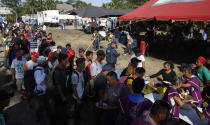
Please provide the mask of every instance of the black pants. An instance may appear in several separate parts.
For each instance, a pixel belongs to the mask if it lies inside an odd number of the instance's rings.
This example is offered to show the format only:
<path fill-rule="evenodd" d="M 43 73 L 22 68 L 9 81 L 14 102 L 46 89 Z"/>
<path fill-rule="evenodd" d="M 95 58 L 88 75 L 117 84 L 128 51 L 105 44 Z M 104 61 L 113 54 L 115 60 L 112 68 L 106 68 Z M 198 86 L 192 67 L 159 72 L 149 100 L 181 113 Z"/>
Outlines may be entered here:
<path fill-rule="evenodd" d="M 67 125 L 67 107 L 65 103 L 63 103 L 59 95 L 57 96 L 55 96 L 55 107 L 54 112 L 51 118 L 51 125 Z"/>

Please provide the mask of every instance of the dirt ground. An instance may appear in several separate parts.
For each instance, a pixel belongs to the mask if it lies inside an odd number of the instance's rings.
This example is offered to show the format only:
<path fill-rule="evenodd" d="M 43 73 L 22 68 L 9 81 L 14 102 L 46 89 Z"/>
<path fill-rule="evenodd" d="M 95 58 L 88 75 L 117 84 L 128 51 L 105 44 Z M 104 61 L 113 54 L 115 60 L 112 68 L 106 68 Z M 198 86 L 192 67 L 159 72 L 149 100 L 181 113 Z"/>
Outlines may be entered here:
<path fill-rule="evenodd" d="M 92 50 L 91 40 L 91 35 L 87 34 L 86 34 L 79 29 L 74 29 L 73 27 L 67 26 L 67 30 L 63 31 L 58 27 L 59 28 L 48 28 L 48 32 L 50 32 L 53 34 L 53 38 L 57 45 L 61 45 L 64 46 L 68 43 L 71 43 L 72 47 L 76 52 L 77 55 L 78 53 L 78 49 L 81 48 L 87 49 L 90 44 L 91 46 L 90 48 L 89 46 L 89 50 Z M 8 108 L 6 112 L 9 114 L 9 120 L 8 118 L 9 123 L 12 123 L 17 122 L 22 124 L 20 125 L 38 125 L 35 121 L 34 114 L 28 107 L 26 102 L 23 101 L 21 102 L 18 94 L 15 94 L 15 95 L 11 100 Z M 13 85 L 11 77 L 11 72 L 3 67 L 3 62 L 4 54 L 0 52 L 0 85 L 1 89 L 4 88 L 10 89 L 14 86 Z M 146 57 L 146 75 L 150 75 L 155 73 L 159 71 L 163 66 L 163 64 L 164 60 L 157 59 L 152 57 Z M 117 69 L 123 69 L 127 66 L 129 62 L 130 56 L 126 55 L 123 55 L 123 46 L 119 44 L 118 51 L 122 55 L 118 58 L 118 62 L 116 66 Z M 105 41 L 101 41 L 101 45 L 103 50 L 107 50 L 106 49 L 108 45 L 108 42 Z M 177 64 L 175 64 L 175 71 L 180 75 L 179 70 L 178 72 Z M 0 50 L 3 50 L 2 46 L 1 48 L 0 46 Z M 96 56 L 94 52 L 94 60 Z"/>

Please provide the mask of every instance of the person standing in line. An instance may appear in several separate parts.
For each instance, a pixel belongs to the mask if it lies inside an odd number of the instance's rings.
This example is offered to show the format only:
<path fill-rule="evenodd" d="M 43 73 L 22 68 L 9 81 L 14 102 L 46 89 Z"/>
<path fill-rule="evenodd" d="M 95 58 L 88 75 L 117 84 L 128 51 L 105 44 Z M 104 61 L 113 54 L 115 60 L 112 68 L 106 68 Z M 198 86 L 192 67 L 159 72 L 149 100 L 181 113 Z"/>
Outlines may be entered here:
<path fill-rule="evenodd" d="M 11 70 L 12 68 L 12 78 L 13 80 L 16 84 L 18 92 L 22 93 L 21 92 L 24 88 L 24 64 L 26 63 L 26 59 L 24 58 L 22 58 L 22 53 L 21 51 L 23 50 L 17 50 L 16 54 L 16 58 L 12 61 Z"/>
<path fill-rule="evenodd" d="M 91 79 L 93 79 L 100 73 L 101 73 L 103 65 L 102 61 L 103 61 L 106 55 L 103 50 L 98 50 L 97 53 L 97 57 L 95 61 L 91 64 L 90 69 L 91 75 Z"/>
<path fill-rule="evenodd" d="M 115 66 L 117 62 L 117 57 L 121 56 L 120 55 L 117 51 L 117 49 L 116 51 L 117 46 L 115 42 L 112 42 L 110 46 L 107 48 L 106 53 L 106 58 L 107 64 L 113 65 L 112 66 L 114 69 L 115 67 Z"/>
<path fill-rule="evenodd" d="M 79 115 L 81 107 L 83 96 L 85 84 L 85 80 L 83 72 L 85 68 L 85 59 L 83 58 L 78 58 L 76 61 L 76 63 L 77 67 L 75 71 L 73 71 L 72 78 L 71 77 L 71 82 L 73 86 L 73 97 L 75 102 L 74 119 L 74 124 L 77 125 L 78 125 L 79 119 Z"/>
<path fill-rule="evenodd" d="M 55 103 L 55 111 L 53 115 L 51 120 L 52 124 L 53 125 L 67 125 L 67 112 L 66 106 L 67 98 L 65 84 L 66 86 L 66 67 L 68 64 L 69 63 L 67 59 L 68 56 L 65 54 L 60 53 L 58 57 L 59 64 L 58 65 L 55 69 L 53 75 L 53 83 L 55 87 L 54 93 Z"/>

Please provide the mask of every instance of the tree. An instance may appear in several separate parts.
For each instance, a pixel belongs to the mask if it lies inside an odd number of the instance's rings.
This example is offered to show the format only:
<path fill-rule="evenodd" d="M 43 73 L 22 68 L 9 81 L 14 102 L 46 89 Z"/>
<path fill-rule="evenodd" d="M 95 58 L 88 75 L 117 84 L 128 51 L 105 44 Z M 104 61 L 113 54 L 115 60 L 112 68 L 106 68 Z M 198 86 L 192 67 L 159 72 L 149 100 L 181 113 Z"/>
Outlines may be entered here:
<path fill-rule="evenodd" d="M 103 3 L 103 7 L 105 8 L 118 9 L 133 9 L 137 8 L 141 5 L 145 3 L 147 0 L 112 0 L 112 2 L 108 3 Z"/>
<path fill-rule="evenodd" d="M 73 4 L 77 1 L 75 0 L 67 0 L 66 3 L 69 4 Z"/>
<path fill-rule="evenodd" d="M 79 0 L 77 0 L 75 4 L 76 8 L 79 9 L 83 7 L 87 6 L 87 3 Z"/>
<path fill-rule="evenodd" d="M 22 3 L 21 0 L 1 0 L 2 7 L 3 6 L 13 9 L 12 10 L 12 11 L 15 15 L 16 19 L 17 22 L 17 19 L 21 12 L 22 7 Z"/>

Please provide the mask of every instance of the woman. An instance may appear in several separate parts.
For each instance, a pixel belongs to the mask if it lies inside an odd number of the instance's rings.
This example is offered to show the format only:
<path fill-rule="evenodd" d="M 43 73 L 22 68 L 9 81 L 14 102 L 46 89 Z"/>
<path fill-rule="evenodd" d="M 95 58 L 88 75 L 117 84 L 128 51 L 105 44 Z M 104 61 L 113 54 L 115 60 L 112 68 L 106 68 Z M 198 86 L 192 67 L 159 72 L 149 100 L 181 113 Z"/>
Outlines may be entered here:
<path fill-rule="evenodd" d="M 163 82 L 168 82 L 172 83 L 175 77 L 176 77 L 176 73 L 173 71 L 174 67 L 174 65 L 170 62 L 165 62 L 163 66 L 165 67 L 159 71 L 159 72 L 155 74 L 150 76 L 150 78 L 154 78 L 160 76 L 161 74 L 163 78 L 162 82 L 165 83 Z"/>
<path fill-rule="evenodd" d="M 176 78 L 174 81 L 173 83 L 172 81 L 172 86 L 169 86 L 166 91 L 163 97 L 163 100 L 167 102 L 172 108 L 172 115 L 171 113 L 173 119 L 179 120 L 179 117 L 180 107 L 182 107 L 185 103 L 191 101 L 189 100 L 181 100 L 181 98 L 177 90 L 178 89 L 181 87 L 181 83 L 179 79 Z"/>
<path fill-rule="evenodd" d="M 187 66 L 186 68 L 185 66 L 183 80 L 184 80 L 184 84 L 181 85 L 181 87 L 186 89 L 187 93 L 188 91 L 189 93 L 194 99 L 193 101 L 197 104 L 201 104 L 202 99 L 200 89 L 200 82 L 196 76 L 192 75 L 192 70 L 190 66 Z"/>

